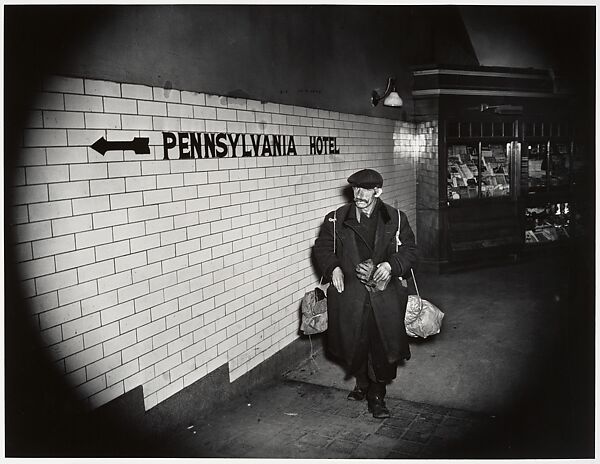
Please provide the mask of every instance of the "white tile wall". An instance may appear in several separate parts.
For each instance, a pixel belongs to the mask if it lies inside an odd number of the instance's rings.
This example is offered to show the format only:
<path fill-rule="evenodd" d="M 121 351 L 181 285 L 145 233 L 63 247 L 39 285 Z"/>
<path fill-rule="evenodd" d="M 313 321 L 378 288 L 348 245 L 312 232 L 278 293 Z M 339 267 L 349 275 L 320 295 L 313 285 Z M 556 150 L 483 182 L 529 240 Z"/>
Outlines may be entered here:
<path fill-rule="evenodd" d="M 342 203 L 341 190 L 351 172 L 367 167 L 378 169 L 385 178 L 383 199 L 406 212 L 415 229 L 415 155 L 418 151 L 415 124 L 336 112 L 123 83 L 55 76 L 45 79 L 24 131 L 23 146 L 14 174 L 9 218 L 15 235 L 16 269 L 28 299 L 26 307 L 52 360 L 60 367 L 75 393 L 90 408 L 95 408 L 142 384 L 147 410 L 228 362 L 232 382 L 298 338 L 298 301 L 317 280 L 310 263 L 310 251 L 324 214 Z M 294 135 L 298 156 L 176 160 L 163 160 L 162 130 L 281 134 Z M 108 152 L 104 157 L 88 147 L 101 136 L 111 140 L 150 137 L 151 155 L 136 155 L 129 151 Z M 309 136 L 337 137 L 338 155 L 309 155 Z"/>

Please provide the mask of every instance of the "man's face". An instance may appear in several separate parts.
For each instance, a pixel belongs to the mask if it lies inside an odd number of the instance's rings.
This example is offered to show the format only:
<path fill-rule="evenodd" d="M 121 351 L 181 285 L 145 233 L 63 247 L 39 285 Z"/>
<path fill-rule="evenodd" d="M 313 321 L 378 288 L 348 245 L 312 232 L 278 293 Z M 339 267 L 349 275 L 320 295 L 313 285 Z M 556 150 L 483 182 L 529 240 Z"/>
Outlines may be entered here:
<path fill-rule="evenodd" d="M 374 204 L 377 198 L 381 195 L 382 189 L 380 188 L 373 188 L 353 187 L 354 201 L 356 206 L 362 211 L 369 211 Z"/>

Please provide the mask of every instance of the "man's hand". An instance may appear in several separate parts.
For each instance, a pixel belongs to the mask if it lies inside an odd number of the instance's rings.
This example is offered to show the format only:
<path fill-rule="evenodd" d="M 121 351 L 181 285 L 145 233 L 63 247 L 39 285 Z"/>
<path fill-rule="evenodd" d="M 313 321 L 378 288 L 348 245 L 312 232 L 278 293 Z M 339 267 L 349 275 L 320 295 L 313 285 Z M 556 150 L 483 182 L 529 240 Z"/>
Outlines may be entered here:
<path fill-rule="evenodd" d="M 344 290 L 344 275 L 340 267 L 338 266 L 333 270 L 332 275 L 332 283 L 339 293 L 342 293 Z"/>
<path fill-rule="evenodd" d="M 391 273 L 391 265 L 387 262 L 381 262 L 377 267 L 373 275 L 373 278 L 375 282 L 381 282 L 386 280 L 390 277 Z"/>
<path fill-rule="evenodd" d="M 366 284 L 370 279 L 372 271 L 372 263 L 370 266 L 369 263 L 365 261 L 358 264 L 355 269 L 357 277 L 362 284 Z"/>

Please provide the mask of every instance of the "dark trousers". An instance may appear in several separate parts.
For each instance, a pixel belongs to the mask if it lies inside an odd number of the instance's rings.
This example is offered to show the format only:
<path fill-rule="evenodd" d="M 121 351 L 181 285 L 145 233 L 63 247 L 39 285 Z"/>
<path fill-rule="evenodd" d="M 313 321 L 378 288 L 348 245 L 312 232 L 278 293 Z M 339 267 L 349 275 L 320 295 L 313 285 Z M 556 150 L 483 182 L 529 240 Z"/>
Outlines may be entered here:
<path fill-rule="evenodd" d="M 396 377 L 397 367 L 396 363 L 389 363 L 386 354 L 375 319 L 368 295 L 365 303 L 362 321 L 361 332 L 354 361 L 349 372 L 356 377 L 357 384 L 359 387 L 368 391 L 367 396 L 370 397 L 378 396 L 384 398 L 386 391 L 386 384 Z"/>

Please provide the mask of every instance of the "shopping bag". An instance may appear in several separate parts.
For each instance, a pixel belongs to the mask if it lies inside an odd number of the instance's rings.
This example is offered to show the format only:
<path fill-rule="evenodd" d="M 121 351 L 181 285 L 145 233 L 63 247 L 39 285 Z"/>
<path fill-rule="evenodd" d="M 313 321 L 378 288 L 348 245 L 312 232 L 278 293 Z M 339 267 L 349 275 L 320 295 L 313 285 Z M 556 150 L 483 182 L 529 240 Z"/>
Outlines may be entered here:
<path fill-rule="evenodd" d="M 302 320 L 301 325 L 301 331 L 306 335 L 321 333 L 327 330 L 328 323 L 327 302 L 326 294 L 322 288 L 316 287 L 315 289 L 305 293 L 305 294 L 301 302 Z"/>
<path fill-rule="evenodd" d="M 425 338 L 440 333 L 444 313 L 429 301 L 421 298 L 413 269 L 410 270 L 417 295 L 409 295 L 405 315 L 405 324 L 407 336 Z M 399 209 L 398 212 L 399 222 L 396 234 L 396 252 L 398 252 L 398 248 L 402 243 L 400 239 L 400 225 L 401 217 Z M 407 286 L 404 280 L 400 279 L 402 286 Z"/>
<path fill-rule="evenodd" d="M 425 338 L 439 333 L 444 315 L 442 311 L 433 304 L 427 300 L 423 299 L 418 295 L 409 295 L 406 309 L 405 320 L 406 332 L 408 336 Z"/>

